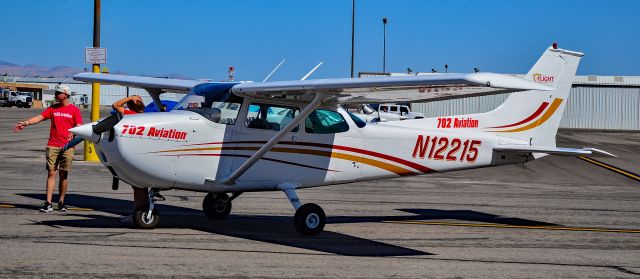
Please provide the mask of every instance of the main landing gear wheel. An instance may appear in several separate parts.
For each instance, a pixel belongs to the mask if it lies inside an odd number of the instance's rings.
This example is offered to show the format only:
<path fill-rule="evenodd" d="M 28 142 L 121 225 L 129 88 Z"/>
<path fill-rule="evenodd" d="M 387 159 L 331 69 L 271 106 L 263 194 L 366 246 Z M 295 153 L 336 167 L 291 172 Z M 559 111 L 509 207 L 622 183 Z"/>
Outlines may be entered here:
<path fill-rule="evenodd" d="M 159 213 L 155 208 L 149 216 L 149 208 L 145 206 L 141 206 L 134 210 L 133 219 L 133 223 L 135 228 L 146 229 L 152 229 L 156 228 L 159 223 L 160 219 Z"/>
<path fill-rule="evenodd" d="M 228 195 L 224 193 L 208 193 L 205 198 L 202 205 L 204 214 L 211 219 L 223 219 L 227 217 L 230 213 L 232 206 L 231 202 Z"/>
<path fill-rule="evenodd" d="M 294 218 L 294 224 L 296 229 L 301 235 L 308 236 L 312 236 L 322 232 L 326 223 L 326 217 L 324 212 L 321 207 L 317 205 L 312 203 L 308 203 L 301 206 L 297 209 Z"/>

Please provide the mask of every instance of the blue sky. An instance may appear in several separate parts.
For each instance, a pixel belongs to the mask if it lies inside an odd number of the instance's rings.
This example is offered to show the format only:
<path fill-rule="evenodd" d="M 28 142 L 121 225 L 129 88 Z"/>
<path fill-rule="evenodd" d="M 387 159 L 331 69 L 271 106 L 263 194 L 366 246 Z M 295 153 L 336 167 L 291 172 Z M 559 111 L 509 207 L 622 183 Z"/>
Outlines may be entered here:
<path fill-rule="evenodd" d="M 423 0 L 356 0 L 356 56 L 355 71 L 382 71 L 383 30 L 382 17 L 388 17 L 387 32 L 387 71 L 402 72 L 409 66 L 417 71 L 427 71 L 448 64 L 450 72 L 470 72 L 475 66 L 484 71 L 503 73 L 526 73 L 546 47 L 556 40 L 562 48 L 580 51 L 586 53 L 577 74 L 622 75 L 640 75 L 640 0 L 600 1 L 538 0 L 534 1 L 492 0 L 427 1 Z M 262 80 L 284 57 L 288 60 L 271 79 L 276 80 L 299 79 L 321 61 L 325 62 L 311 78 L 346 77 L 350 76 L 351 34 L 351 0 L 280 0 L 192 1 L 102 0 L 102 46 L 108 48 L 108 68 L 113 71 L 150 75 L 178 74 L 195 78 L 225 79 L 228 66 L 236 67 L 236 80 Z M 92 0 L 4 0 L 0 3 L 3 25 L 0 46 L 0 59 L 17 64 L 35 64 L 50 67 L 61 65 L 84 68 L 83 49 L 92 45 Z"/>

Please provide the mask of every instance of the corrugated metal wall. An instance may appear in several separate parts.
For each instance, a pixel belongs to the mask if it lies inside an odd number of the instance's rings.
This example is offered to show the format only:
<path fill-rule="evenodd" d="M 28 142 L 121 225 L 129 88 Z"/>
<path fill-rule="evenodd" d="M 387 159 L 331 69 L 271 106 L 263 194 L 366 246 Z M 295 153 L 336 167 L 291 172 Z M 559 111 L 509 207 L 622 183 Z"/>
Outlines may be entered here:
<path fill-rule="evenodd" d="M 597 87 L 579 86 L 572 89 L 560 126 L 562 128 L 596 129 L 605 130 L 640 130 L 640 88 L 608 87 Z"/>
<path fill-rule="evenodd" d="M 640 87 L 614 87 L 574 86 L 571 91 L 561 123 L 559 128 L 611 130 L 629 130 L 640 131 Z M 475 97 L 425 103 L 412 103 L 412 110 L 423 113 L 427 117 L 432 117 L 473 113 L 480 113 L 492 110 L 499 106 L 507 98 L 509 94 L 500 94 L 491 96 Z"/>
<path fill-rule="evenodd" d="M 412 103 L 412 111 L 421 112 L 427 118 L 443 116 L 456 115 L 474 113 L 483 113 L 494 109 L 506 100 L 509 94 L 500 94 L 488 96 L 475 97 L 456 99 L 440 101 L 424 103 Z"/>
<path fill-rule="evenodd" d="M 100 104 L 105 106 L 110 105 L 120 99 L 124 98 L 126 95 L 126 87 L 117 85 L 104 85 L 100 84 Z M 89 103 L 91 103 L 91 84 L 65 83 L 70 87 L 71 91 L 76 93 L 76 100 L 81 96 L 86 94 L 89 98 Z M 150 95 L 143 89 L 129 87 L 129 95 L 138 95 L 142 97 L 146 105 L 152 102 Z M 169 93 L 161 94 L 161 99 L 166 100 L 172 100 L 177 101 L 185 95 L 183 94 Z M 39 84 L 48 85 L 52 90 L 56 84 L 44 83 Z"/>

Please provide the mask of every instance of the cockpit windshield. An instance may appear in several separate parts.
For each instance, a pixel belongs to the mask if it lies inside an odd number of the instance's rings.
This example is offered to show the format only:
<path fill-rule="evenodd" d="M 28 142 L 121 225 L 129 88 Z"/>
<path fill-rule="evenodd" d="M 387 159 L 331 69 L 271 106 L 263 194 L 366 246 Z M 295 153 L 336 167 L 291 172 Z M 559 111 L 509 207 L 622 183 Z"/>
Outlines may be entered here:
<path fill-rule="evenodd" d="M 195 112 L 203 116 L 212 122 L 231 125 L 235 124 L 238 113 L 242 104 L 243 98 L 237 96 L 229 91 L 236 83 L 207 83 L 198 85 L 191 92 L 181 99 L 179 103 L 175 106 L 173 110 L 186 110 Z"/>

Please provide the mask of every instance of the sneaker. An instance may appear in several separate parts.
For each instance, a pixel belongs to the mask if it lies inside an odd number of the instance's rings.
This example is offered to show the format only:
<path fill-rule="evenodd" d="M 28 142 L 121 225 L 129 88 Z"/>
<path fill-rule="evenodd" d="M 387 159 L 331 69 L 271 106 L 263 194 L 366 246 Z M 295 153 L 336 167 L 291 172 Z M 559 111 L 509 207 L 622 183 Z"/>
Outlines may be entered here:
<path fill-rule="evenodd" d="M 49 212 L 53 211 L 53 209 L 51 203 L 47 202 L 46 201 L 40 209 L 41 212 Z"/>
<path fill-rule="evenodd" d="M 60 203 L 59 201 L 57 210 L 61 212 L 67 212 L 68 210 L 68 209 L 64 203 Z"/>

